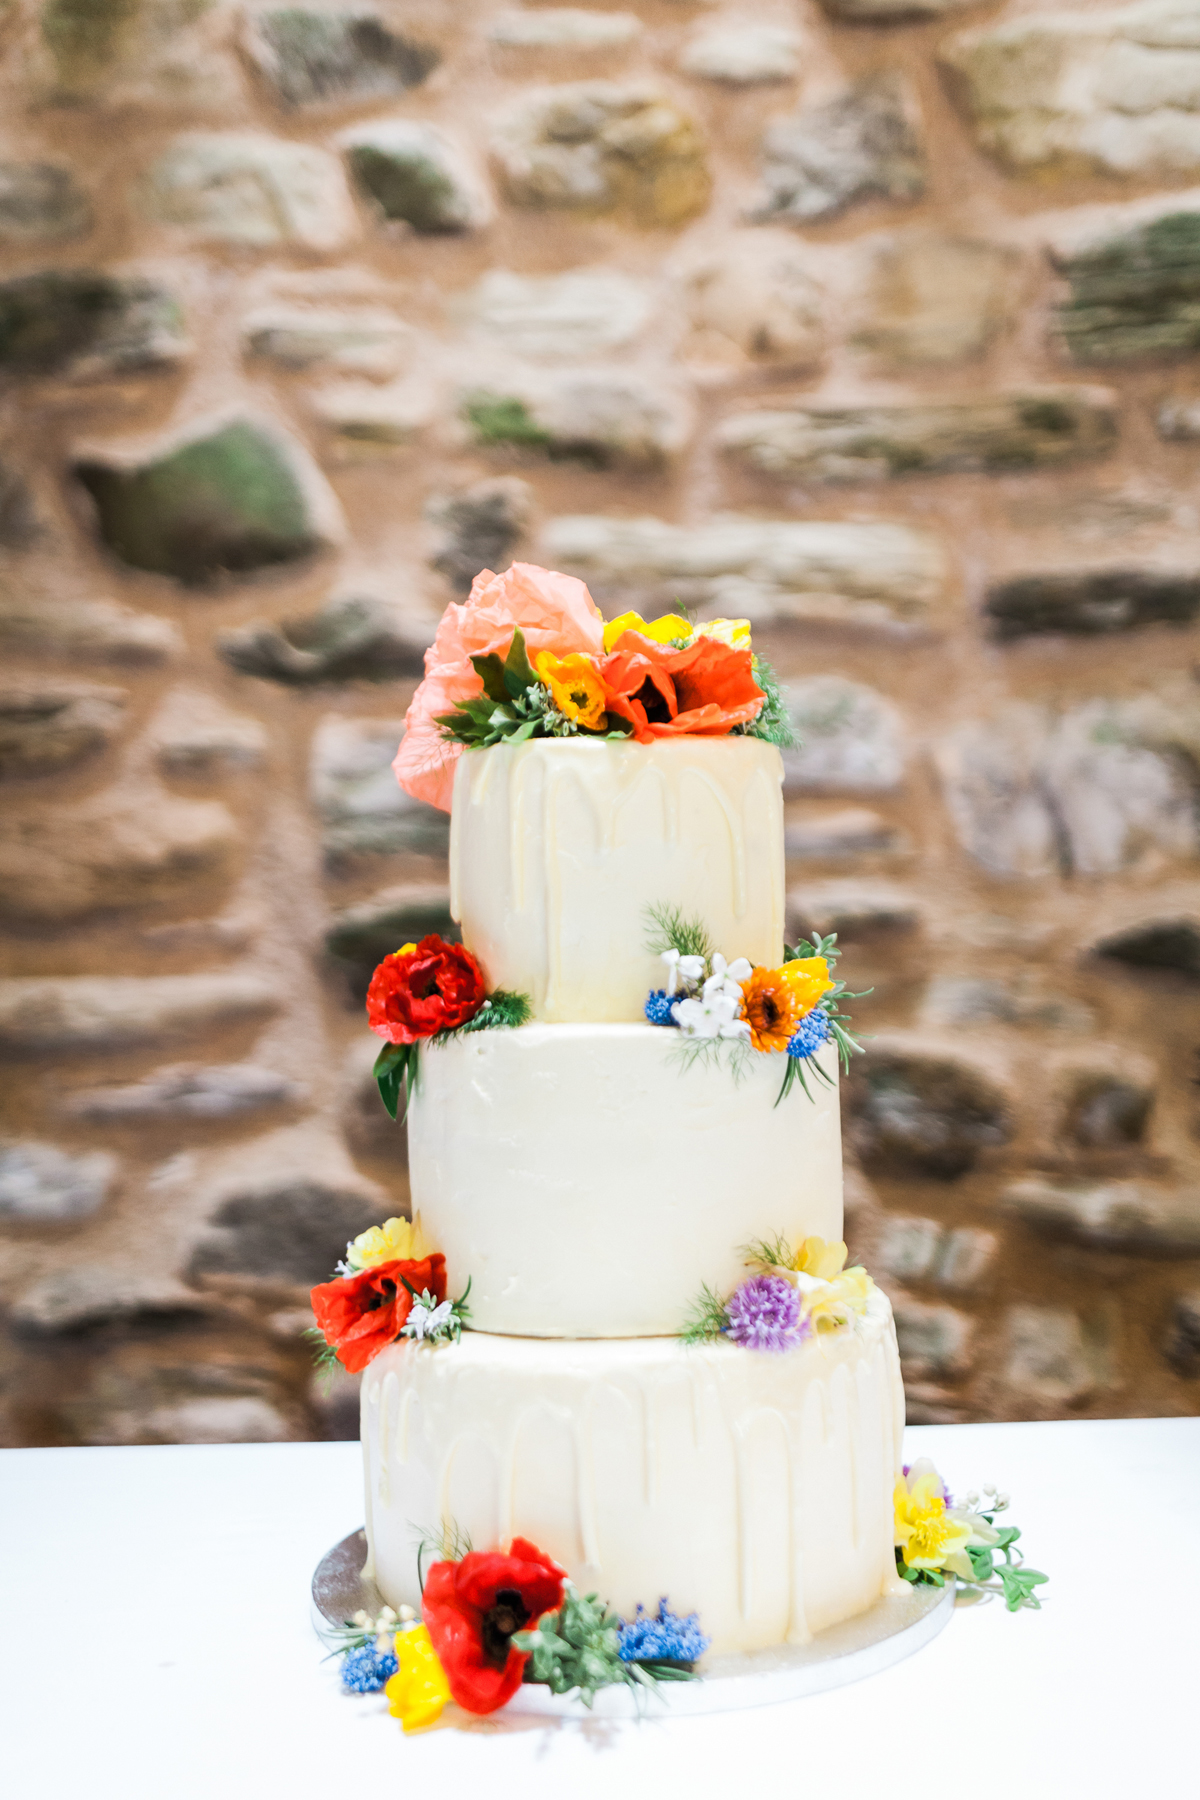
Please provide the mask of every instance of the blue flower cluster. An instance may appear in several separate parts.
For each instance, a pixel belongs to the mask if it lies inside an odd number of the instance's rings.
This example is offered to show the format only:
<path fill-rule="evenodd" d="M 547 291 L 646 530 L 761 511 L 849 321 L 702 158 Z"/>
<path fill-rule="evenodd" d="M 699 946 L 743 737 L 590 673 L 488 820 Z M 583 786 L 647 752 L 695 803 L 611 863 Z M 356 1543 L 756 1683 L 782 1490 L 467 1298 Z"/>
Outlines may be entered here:
<path fill-rule="evenodd" d="M 391 1651 L 379 1652 L 373 1638 L 345 1654 L 340 1675 L 345 1691 L 363 1694 L 380 1691 L 390 1677 L 398 1672 L 398 1660 Z"/>
<path fill-rule="evenodd" d="M 802 1059 L 813 1056 L 830 1037 L 829 1019 L 825 1011 L 816 1007 L 804 1017 L 798 1029 L 788 1042 L 787 1053 L 791 1058 Z"/>
<path fill-rule="evenodd" d="M 645 1015 L 650 1024 L 667 1026 L 676 1024 L 671 1011 L 679 996 L 668 996 L 664 990 L 656 990 L 649 994 L 645 1007 Z"/>
<path fill-rule="evenodd" d="M 618 1653 L 622 1661 L 630 1662 L 656 1659 L 692 1663 L 699 1659 L 708 1648 L 711 1640 L 699 1629 L 698 1615 L 694 1613 L 682 1618 L 670 1612 L 666 1597 L 660 1599 L 657 1615 L 648 1615 L 639 1603 L 634 1620 L 622 1624 L 618 1633 Z"/>

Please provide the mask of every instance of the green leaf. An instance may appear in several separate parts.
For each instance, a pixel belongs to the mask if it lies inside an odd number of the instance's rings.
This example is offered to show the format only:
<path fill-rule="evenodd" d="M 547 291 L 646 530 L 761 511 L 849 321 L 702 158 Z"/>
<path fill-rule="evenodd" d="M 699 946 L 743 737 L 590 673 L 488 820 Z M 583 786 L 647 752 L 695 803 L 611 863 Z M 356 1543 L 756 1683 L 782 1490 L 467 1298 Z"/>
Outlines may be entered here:
<path fill-rule="evenodd" d="M 644 910 L 648 929 L 646 948 L 652 954 L 659 955 L 674 948 L 683 956 L 696 956 L 710 961 L 714 948 L 708 928 L 699 917 L 686 918 L 678 905 L 651 905 Z"/>
<path fill-rule="evenodd" d="M 514 630 L 513 638 L 503 668 L 503 680 L 507 690 L 507 695 L 514 700 L 524 695 L 527 689 L 539 681 L 529 659 L 523 632 L 519 627 Z"/>
<path fill-rule="evenodd" d="M 1019 1539 L 1021 1535 L 1020 1529 L 1012 1527 L 997 1528 L 997 1542 L 996 1549 L 1005 1550 Z"/>
<path fill-rule="evenodd" d="M 754 737 L 774 744 L 783 749 L 798 746 L 799 740 L 793 726 L 782 690 L 773 669 L 765 660 L 752 654 L 752 669 L 755 681 L 765 696 L 765 701 L 757 717 L 748 724 L 734 728 L 734 733 Z"/>
<path fill-rule="evenodd" d="M 511 697 L 505 683 L 504 666 L 498 653 L 493 652 L 487 655 L 472 655 L 470 660 L 483 682 L 485 695 L 493 701 L 503 703 Z"/>
<path fill-rule="evenodd" d="M 976 1578 L 982 1582 L 989 1580 L 995 1572 L 995 1564 L 991 1549 L 986 1546 L 967 1546 L 967 1553 Z"/>
<path fill-rule="evenodd" d="M 1004 1592 L 1006 1609 L 1012 1613 L 1024 1607 L 1040 1610 L 1041 1601 L 1033 1591 L 1037 1586 L 1047 1583 L 1049 1577 L 1038 1571 L 1021 1565 L 999 1564 L 996 1570 Z"/>
<path fill-rule="evenodd" d="M 728 1323 L 727 1303 L 704 1283 L 680 1334 L 682 1344 L 690 1346 L 715 1341 L 721 1334 Z"/>
<path fill-rule="evenodd" d="M 397 1119 L 401 1095 L 406 1089 L 409 1099 L 415 1088 L 417 1076 L 418 1045 L 397 1045 L 387 1044 L 376 1059 L 373 1072 L 384 1106 L 391 1118 Z"/>

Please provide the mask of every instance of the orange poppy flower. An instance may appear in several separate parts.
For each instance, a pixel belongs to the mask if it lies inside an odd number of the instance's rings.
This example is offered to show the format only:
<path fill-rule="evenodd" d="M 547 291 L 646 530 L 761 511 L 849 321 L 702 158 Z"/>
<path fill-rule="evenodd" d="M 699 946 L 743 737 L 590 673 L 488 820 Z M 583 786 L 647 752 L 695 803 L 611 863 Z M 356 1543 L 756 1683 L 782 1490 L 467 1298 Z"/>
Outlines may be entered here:
<path fill-rule="evenodd" d="M 670 735 L 726 735 L 734 726 L 756 718 L 766 698 L 753 679 L 751 653 L 710 638 L 699 638 L 682 651 L 658 644 L 633 630 L 626 631 L 601 666 L 607 709 L 631 721 L 635 740 L 645 743 Z"/>

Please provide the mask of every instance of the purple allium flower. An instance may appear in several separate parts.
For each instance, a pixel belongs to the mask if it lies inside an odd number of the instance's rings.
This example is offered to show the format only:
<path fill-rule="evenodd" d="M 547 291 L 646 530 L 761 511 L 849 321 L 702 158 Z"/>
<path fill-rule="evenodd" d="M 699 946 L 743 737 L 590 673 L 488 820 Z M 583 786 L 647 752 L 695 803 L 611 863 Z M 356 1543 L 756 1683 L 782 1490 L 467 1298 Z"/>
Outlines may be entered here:
<path fill-rule="evenodd" d="M 828 1039 L 830 1035 L 828 1014 L 820 1008 L 816 1008 L 805 1016 L 787 1046 L 787 1053 L 791 1058 L 800 1059 L 811 1057 Z"/>
<path fill-rule="evenodd" d="M 664 990 L 655 990 L 649 994 L 645 1007 L 645 1016 L 651 1024 L 663 1026 L 672 1026 L 676 1024 L 674 1009 L 678 996 L 668 996 Z"/>
<path fill-rule="evenodd" d="M 638 1604 L 634 1620 L 621 1624 L 618 1633 L 618 1654 L 622 1661 L 664 1660 L 693 1664 L 708 1649 L 711 1639 L 700 1630 L 697 1613 L 681 1617 L 672 1613 L 665 1597 L 660 1600 L 657 1615 L 647 1615 L 643 1606 Z"/>
<path fill-rule="evenodd" d="M 775 1352 L 785 1352 L 800 1342 L 805 1333 L 801 1323 L 800 1296 L 793 1284 L 780 1275 L 763 1275 L 750 1278 L 739 1287 L 728 1304 L 726 1331 L 731 1340 L 747 1348 Z"/>

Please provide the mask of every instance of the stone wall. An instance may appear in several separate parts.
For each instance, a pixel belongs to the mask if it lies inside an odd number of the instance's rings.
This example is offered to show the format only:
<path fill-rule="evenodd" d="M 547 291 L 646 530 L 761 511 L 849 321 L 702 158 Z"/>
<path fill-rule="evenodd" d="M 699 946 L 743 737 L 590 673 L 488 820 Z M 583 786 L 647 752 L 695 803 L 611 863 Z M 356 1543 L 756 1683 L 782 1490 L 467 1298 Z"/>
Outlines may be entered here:
<path fill-rule="evenodd" d="M 743 14 L 684 0 L 612 0 L 619 10 L 428 0 L 250 8 L 199 0 L 0 0 L 0 644 L 0 894 L 2 1095 L 0 1413 L 9 1443 L 255 1439 L 353 1431 L 352 1393 L 312 1387 L 303 1296 L 352 1232 L 407 1201 L 403 1140 L 373 1101 L 360 993 L 375 958 L 445 916 L 445 820 L 400 795 L 387 770 L 434 619 L 479 567 L 521 555 L 585 575 L 600 601 L 743 613 L 787 681 L 806 746 L 788 757 L 788 858 L 794 924 L 840 930 L 872 1043 L 846 1094 L 853 1232 L 894 1294 L 915 1419 L 1188 1412 L 1200 1401 L 1200 1187 L 1196 1053 L 1200 972 L 1197 465 L 1200 419 L 1200 18 L 1193 0 L 965 7 L 956 0 L 763 0 Z"/>

